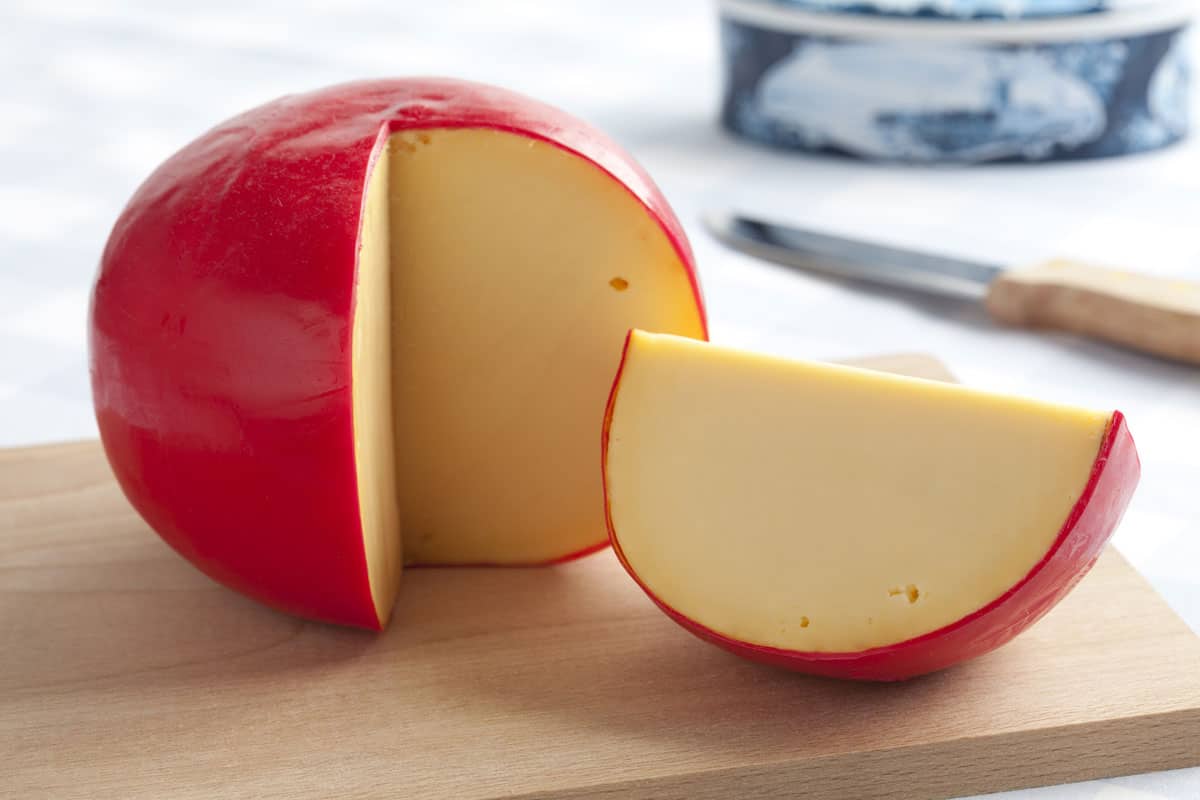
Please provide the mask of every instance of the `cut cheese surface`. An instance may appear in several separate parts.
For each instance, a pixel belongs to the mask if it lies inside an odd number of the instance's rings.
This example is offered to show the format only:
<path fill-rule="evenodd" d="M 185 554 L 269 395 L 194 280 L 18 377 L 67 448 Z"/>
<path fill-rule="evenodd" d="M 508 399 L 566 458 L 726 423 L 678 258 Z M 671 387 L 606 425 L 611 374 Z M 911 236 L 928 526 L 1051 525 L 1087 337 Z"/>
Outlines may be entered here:
<path fill-rule="evenodd" d="M 613 540 L 633 573 L 656 598 L 680 614 L 732 640 L 795 651 L 851 653 L 897 643 L 944 627 L 992 602 L 1028 574 L 1051 548 L 1087 483 L 1111 414 L 986 393 L 969 388 L 845 367 L 755 355 L 675 337 L 632 332 L 607 423 L 606 478 Z"/>
<path fill-rule="evenodd" d="M 372 600 L 381 625 L 389 619 L 396 595 L 401 568 L 402 550 L 395 486 L 391 373 L 391 304 L 389 255 L 390 227 L 386 202 L 389 183 L 389 162 L 380 158 L 369 180 L 360 234 L 360 247 L 352 335 L 352 398 L 355 456 L 361 524 Z"/>
<path fill-rule="evenodd" d="M 402 131 L 391 135 L 371 185 L 386 179 L 387 194 L 369 193 L 366 224 L 381 214 L 387 231 L 363 238 L 359 271 L 388 272 L 387 290 L 382 279 L 360 276 L 359 290 L 389 293 L 358 308 L 387 318 L 366 323 L 375 343 L 356 350 L 356 377 L 390 374 L 390 392 L 370 390 L 393 410 L 392 420 L 369 423 L 378 439 L 359 448 L 360 468 L 394 454 L 394 474 L 371 465 L 381 486 L 391 480 L 399 508 L 405 562 L 432 564 L 529 564 L 555 561 L 606 542 L 598 440 L 607 394 L 627 329 L 637 326 L 699 338 L 705 332 L 687 270 L 660 225 L 620 183 L 584 159 L 547 142 L 498 130 L 465 128 Z M 381 328 L 390 331 L 390 343 L 378 342 Z M 374 406 L 362 410 L 376 418 L 382 411 Z"/>

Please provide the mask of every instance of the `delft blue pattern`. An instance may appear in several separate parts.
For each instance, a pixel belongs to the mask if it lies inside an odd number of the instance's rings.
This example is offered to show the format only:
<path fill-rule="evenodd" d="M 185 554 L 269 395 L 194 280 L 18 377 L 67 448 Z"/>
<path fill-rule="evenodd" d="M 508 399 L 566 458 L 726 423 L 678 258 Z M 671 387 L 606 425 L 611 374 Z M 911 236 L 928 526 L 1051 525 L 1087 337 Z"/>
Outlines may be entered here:
<path fill-rule="evenodd" d="M 1130 0 L 1121 3 L 1117 0 L 768 0 L 776 5 L 808 11 L 878 16 L 967 20 L 1042 18 L 1093 13 L 1106 10 L 1121 5 L 1130 6 Z"/>
<path fill-rule="evenodd" d="M 921 162 L 1029 161 L 1110 156 L 1154 149 L 1179 140 L 1188 130 L 1189 71 L 1182 29 L 1141 34 L 1119 39 L 1024 45 L 1000 44 L 863 41 L 770 30 L 723 18 L 721 29 L 726 75 L 722 122 L 730 129 L 763 144 L 868 158 Z"/>

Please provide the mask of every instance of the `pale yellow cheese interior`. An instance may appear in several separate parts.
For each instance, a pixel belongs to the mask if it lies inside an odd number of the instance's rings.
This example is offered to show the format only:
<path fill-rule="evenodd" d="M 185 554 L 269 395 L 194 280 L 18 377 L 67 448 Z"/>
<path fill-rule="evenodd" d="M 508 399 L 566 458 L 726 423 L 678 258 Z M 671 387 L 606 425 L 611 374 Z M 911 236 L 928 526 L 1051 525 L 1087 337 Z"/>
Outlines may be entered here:
<path fill-rule="evenodd" d="M 389 159 L 379 158 L 369 179 L 360 234 L 360 246 L 352 334 L 352 406 L 360 517 L 372 599 L 381 625 L 389 619 L 398 586 L 402 560 L 402 545 L 395 488 L 394 436 L 391 367 L 391 320 L 390 221 L 386 210 L 389 185 Z"/>
<path fill-rule="evenodd" d="M 738 641 L 808 652 L 851 652 L 899 642 L 943 627 L 989 603 L 1025 576 L 1051 546 L 1084 488 L 1111 415 L 977 391 L 965 387 L 824 364 L 788 361 L 673 337 L 634 332 L 613 408 L 607 462 L 611 515 L 617 542 L 634 571 L 652 593 L 685 616 Z"/>
<path fill-rule="evenodd" d="M 599 437 L 607 396 L 627 329 L 637 327 L 700 337 L 704 329 L 688 273 L 661 227 L 623 186 L 589 162 L 550 143 L 489 129 L 435 129 L 393 133 L 371 181 L 358 271 L 387 273 L 387 278 L 360 275 L 359 291 L 386 291 L 359 309 L 384 318 L 361 322 L 373 342 L 355 347 L 355 383 L 370 381 L 375 404 L 355 407 L 374 418 L 390 405 L 394 422 L 374 420 L 376 435 L 358 443 L 360 491 L 394 492 L 400 511 L 404 561 L 431 564 L 533 564 L 553 561 L 606 542 Z M 371 234 L 370 223 L 382 209 L 387 230 Z M 376 383 L 385 373 L 391 380 L 391 395 Z M 381 462 L 394 455 L 394 476 Z M 373 188 L 387 182 L 384 196 Z"/>

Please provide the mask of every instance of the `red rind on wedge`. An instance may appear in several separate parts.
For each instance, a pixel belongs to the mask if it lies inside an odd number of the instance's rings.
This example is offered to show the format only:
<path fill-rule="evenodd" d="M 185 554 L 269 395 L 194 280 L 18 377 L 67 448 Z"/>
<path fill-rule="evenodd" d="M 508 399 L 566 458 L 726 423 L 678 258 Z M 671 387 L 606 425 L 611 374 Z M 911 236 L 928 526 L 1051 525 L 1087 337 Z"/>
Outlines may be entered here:
<path fill-rule="evenodd" d="M 1018 583 L 984 607 L 940 629 L 891 645 L 855 652 L 802 652 L 759 645 L 730 638 L 676 612 L 641 581 L 622 550 L 614 525 L 609 501 L 607 457 L 610 427 L 631 342 L 628 335 L 609 398 L 603 424 L 601 465 L 605 494 L 605 517 L 613 550 L 629 575 L 667 616 L 696 636 L 742 657 L 812 675 L 875 681 L 895 681 L 933 672 L 984 654 L 1008 642 L 1051 610 L 1090 570 L 1122 518 L 1140 474 L 1140 462 L 1122 413 L 1114 411 L 1084 488 L 1047 553 Z"/>

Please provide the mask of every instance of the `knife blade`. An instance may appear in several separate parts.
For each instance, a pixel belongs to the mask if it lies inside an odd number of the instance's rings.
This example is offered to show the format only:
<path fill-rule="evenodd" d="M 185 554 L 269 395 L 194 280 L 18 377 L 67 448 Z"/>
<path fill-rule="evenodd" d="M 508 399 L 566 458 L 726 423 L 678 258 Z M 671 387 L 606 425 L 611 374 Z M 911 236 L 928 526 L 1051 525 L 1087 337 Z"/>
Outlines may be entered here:
<path fill-rule="evenodd" d="M 703 224 L 716 238 L 735 250 L 795 269 L 878 284 L 981 301 L 991 316 L 1000 322 L 1021 327 L 1053 329 L 1080 334 L 1174 360 L 1200 364 L 1200 284 L 1099 267 L 1061 258 L 1021 268 L 945 256 L 828 234 L 727 211 L 710 211 L 703 216 Z"/>
<path fill-rule="evenodd" d="M 805 271 L 823 273 L 834 277 L 851 278 L 879 284 L 981 300 L 986 294 L 987 288 L 1004 270 L 1000 266 L 898 248 L 775 223 L 727 212 L 709 212 L 704 217 L 705 226 L 719 239 L 735 249 L 766 260 Z"/>

